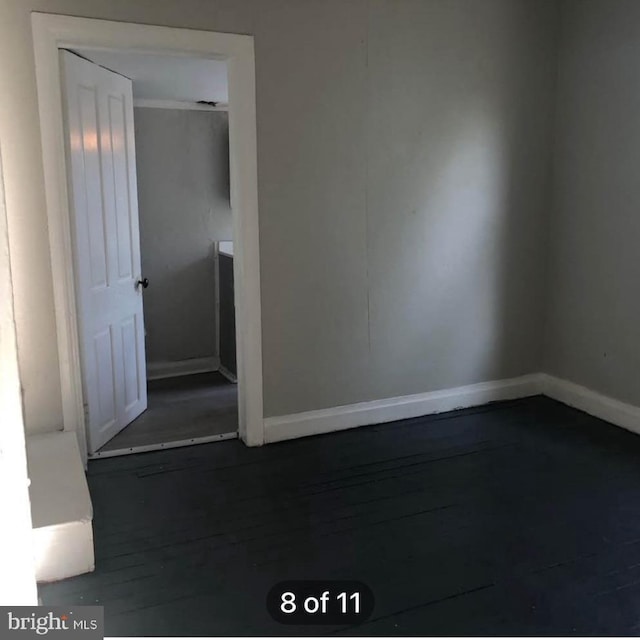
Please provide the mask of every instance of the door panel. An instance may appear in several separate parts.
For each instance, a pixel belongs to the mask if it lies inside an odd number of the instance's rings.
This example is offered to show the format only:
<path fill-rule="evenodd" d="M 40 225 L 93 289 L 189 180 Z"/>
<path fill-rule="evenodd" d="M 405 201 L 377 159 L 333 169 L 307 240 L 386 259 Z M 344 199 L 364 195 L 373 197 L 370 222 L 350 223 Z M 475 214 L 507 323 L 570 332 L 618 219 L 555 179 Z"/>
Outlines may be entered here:
<path fill-rule="evenodd" d="M 109 95 L 109 116 L 111 135 L 110 143 L 111 155 L 110 159 L 113 173 L 113 180 L 112 184 L 116 223 L 118 244 L 118 278 L 132 278 L 134 270 L 129 207 L 129 185 L 127 161 L 127 149 L 123 140 L 127 133 L 125 113 L 126 103 L 125 97 Z"/>
<path fill-rule="evenodd" d="M 108 328 L 94 336 L 95 364 L 97 375 L 97 405 L 95 413 L 95 426 L 101 432 L 112 428 L 117 419 L 117 400 L 115 395 L 113 361 L 112 352 L 113 352 L 112 333 Z"/>
<path fill-rule="evenodd" d="M 92 454 L 145 410 L 147 405 L 142 290 L 135 285 L 141 275 L 136 181 L 135 176 L 135 154 L 131 81 L 66 51 L 61 51 L 69 169 L 77 301 L 84 394 L 86 403 L 89 450 Z"/>
<path fill-rule="evenodd" d="M 98 127 L 98 97 L 95 88 L 79 86 L 78 91 L 79 113 L 81 134 L 77 136 L 76 153 L 81 154 L 81 162 L 77 163 L 78 177 L 83 181 L 83 186 L 78 196 L 84 198 L 83 209 L 87 212 L 88 220 L 77 220 L 79 237 L 83 239 L 85 235 L 88 248 L 92 288 L 103 287 L 107 285 L 107 273 L 105 235 L 102 222 L 104 213 L 102 208 L 100 164 L 97 135 Z"/>

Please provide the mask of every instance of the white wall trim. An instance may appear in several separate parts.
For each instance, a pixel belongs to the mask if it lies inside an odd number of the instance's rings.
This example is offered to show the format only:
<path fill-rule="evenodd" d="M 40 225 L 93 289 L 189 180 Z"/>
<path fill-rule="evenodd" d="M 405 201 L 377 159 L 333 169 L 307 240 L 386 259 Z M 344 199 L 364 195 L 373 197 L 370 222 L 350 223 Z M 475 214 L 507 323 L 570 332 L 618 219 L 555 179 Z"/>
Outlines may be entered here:
<path fill-rule="evenodd" d="M 542 385 L 542 393 L 551 398 L 615 425 L 640 434 L 640 407 L 619 401 L 589 389 L 585 387 L 551 375 L 543 374 L 541 379 Z"/>
<path fill-rule="evenodd" d="M 541 394 L 575 408 L 612 424 L 640 434 L 640 407 L 619 401 L 576 384 L 544 373 L 537 373 L 510 379 L 482 383 L 449 389 L 340 406 L 331 408 L 269 418 L 265 419 L 265 442 L 270 443 L 307 436 L 434 414 L 464 408 L 483 405 L 495 401 L 521 398 Z"/>
<path fill-rule="evenodd" d="M 36 574 L 38 581 L 59 580 L 91 571 L 95 567 L 92 529 L 93 509 L 75 433 L 59 431 L 51 433 L 30 436 L 27 440 L 27 453 L 32 483 L 30 489 L 33 519 L 33 547 L 36 563 Z"/>
<path fill-rule="evenodd" d="M 229 110 L 228 104 L 220 103 L 214 106 L 193 102 L 173 100 L 151 99 L 146 99 L 138 98 L 133 100 L 133 106 L 137 108 L 152 108 L 178 110 L 209 111 L 220 111 L 225 112 Z"/>
<path fill-rule="evenodd" d="M 265 441 L 269 443 L 312 435 L 411 418 L 463 408 L 481 405 L 494 401 L 521 398 L 541 393 L 542 383 L 542 374 L 532 374 L 514 378 L 488 382 L 449 389 L 371 401 L 265 419 Z"/>
<path fill-rule="evenodd" d="M 58 48 L 103 49 L 226 59 L 228 67 L 231 198 L 234 210 L 233 223 L 236 246 L 234 266 L 239 391 L 239 435 L 249 446 L 264 444 L 262 365 L 262 347 L 257 172 L 257 149 L 254 44 L 252 36 L 72 17 L 33 12 L 32 22 L 49 233 L 62 393 L 64 430 L 76 432 L 85 462 L 87 452 L 75 293 L 69 205 Z"/>
<path fill-rule="evenodd" d="M 147 380 L 153 380 L 176 377 L 209 372 L 218 371 L 220 364 L 219 357 L 215 356 L 210 357 L 196 358 L 178 361 L 147 362 Z"/>

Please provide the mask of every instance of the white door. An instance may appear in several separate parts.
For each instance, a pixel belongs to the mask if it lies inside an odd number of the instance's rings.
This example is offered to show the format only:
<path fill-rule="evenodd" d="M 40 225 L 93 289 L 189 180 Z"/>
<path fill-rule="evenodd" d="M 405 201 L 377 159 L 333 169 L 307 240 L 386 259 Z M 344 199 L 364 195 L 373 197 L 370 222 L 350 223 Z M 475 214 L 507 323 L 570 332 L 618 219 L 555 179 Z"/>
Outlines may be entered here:
<path fill-rule="evenodd" d="M 146 375 L 141 270 L 131 81 L 66 51 L 61 51 L 64 109 L 66 118 L 67 152 L 69 167 L 76 296 L 79 323 L 83 389 L 86 407 L 89 452 L 94 453 L 147 408 Z"/>

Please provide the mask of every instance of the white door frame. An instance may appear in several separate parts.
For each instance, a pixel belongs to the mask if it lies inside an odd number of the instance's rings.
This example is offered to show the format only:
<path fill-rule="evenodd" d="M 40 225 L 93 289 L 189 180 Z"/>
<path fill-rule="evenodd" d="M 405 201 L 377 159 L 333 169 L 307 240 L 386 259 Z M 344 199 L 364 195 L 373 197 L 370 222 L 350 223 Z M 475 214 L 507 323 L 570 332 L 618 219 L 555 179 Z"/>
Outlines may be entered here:
<path fill-rule="evenodd" d="M 239 397 L 239 435 L 248 446 L 264 444 L 258 208 L 257 189 L 257 153 L 254 44 L 252 36 L 82 18 L 33 12 L 32 23 L 44 169 L 46 202 L 49 233 L 62 393 L 64 430 L 76 431 L 85 460 L 87 451 L 72 247 L 70 211 L 65 153 L 60 69 L 58 51 L 62 48 L 101 49 L 222 59 L 228 62 L 231 201 L 233 211 L 234 261 Z"/>

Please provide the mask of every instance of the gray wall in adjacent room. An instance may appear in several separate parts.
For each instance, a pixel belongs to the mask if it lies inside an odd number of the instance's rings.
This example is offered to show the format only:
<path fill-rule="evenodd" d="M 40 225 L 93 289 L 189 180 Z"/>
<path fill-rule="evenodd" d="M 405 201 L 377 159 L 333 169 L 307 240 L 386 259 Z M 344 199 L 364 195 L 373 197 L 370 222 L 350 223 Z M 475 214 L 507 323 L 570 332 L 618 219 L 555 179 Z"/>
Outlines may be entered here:
<path fill-rule="evenodd" d="M 637 171 L 640 164 L 640 3 L 630 0 L 580 0 L 563 3 L 554 181 L 554 205 L 550 230 L 551 252 L 549 315 L 545 368 L 551 373 L 625 402 L 640 406 L 640 298 L 639 294 L 640 184 Z"/>
<path fill-rule="evenodd" d="M 255 35 L 264 397 L 266 417 L 499 379 L 540 370 L 541 363 L 551 118 L 556 67 L 556 2 L 541 0 L 268 0 L 4 0 L 0 5 L 0 72 L 2 76 L 0 136 L 3 140 L 21 371 L 28 431 L 37 432 L 61 427 L 61 398 L 30 14 L 34 10 L 126 21 L 251 34 Z"/>
<path fill-rule="evenodd" d="M 142 267 L 143 275 L 149 279 L 151 285 L 144 291 L 144 307 L 147 363 L 170 362 L 217 356 L 215 337 L 216 331 L 214 241 L 232 240 L 232 214 L 229 201 L 228 117 L 227 112 L 215 112 L 150 108 L 135 108 L 135 129 Z"/>

